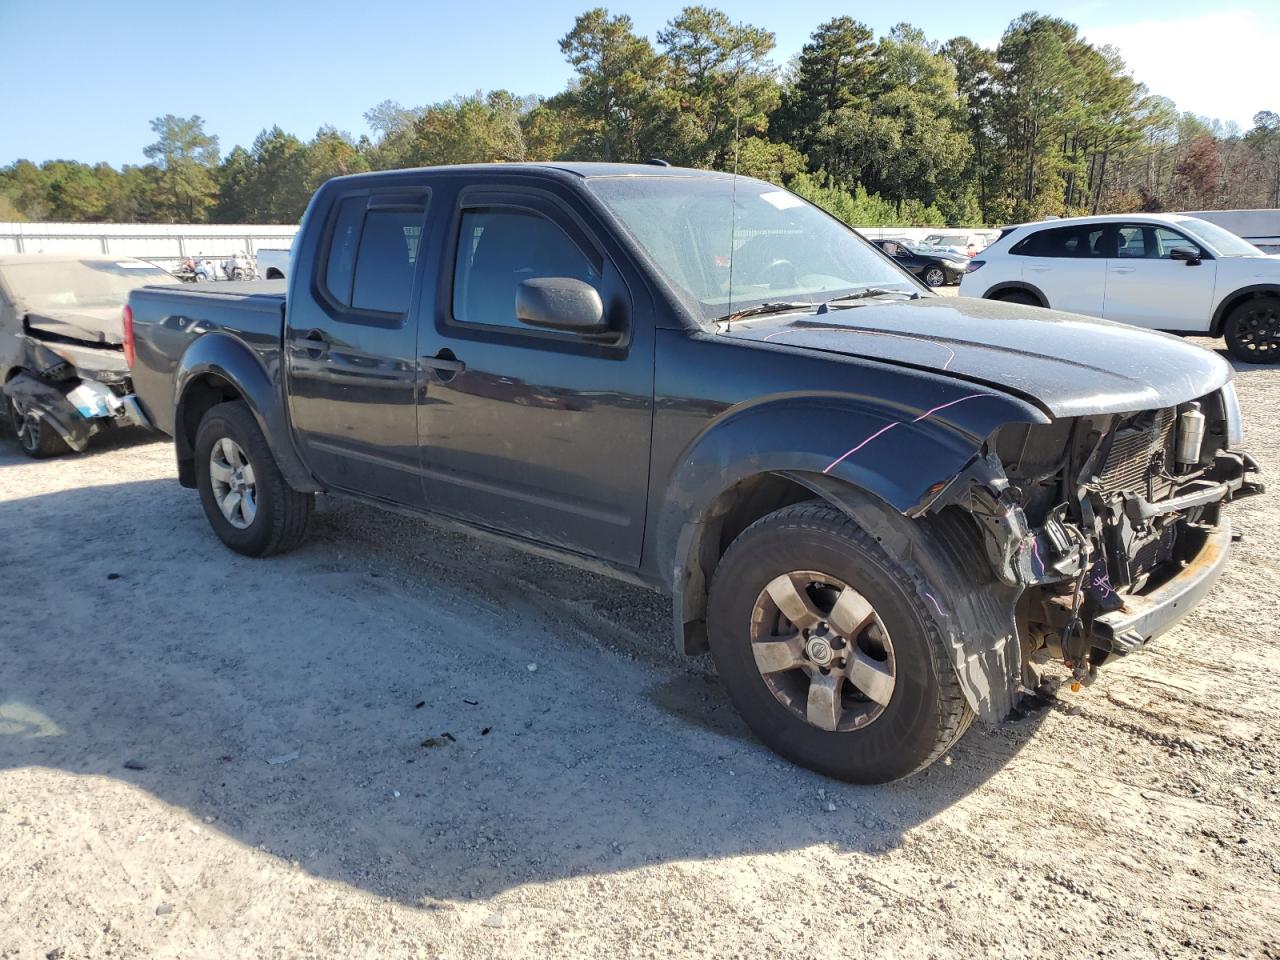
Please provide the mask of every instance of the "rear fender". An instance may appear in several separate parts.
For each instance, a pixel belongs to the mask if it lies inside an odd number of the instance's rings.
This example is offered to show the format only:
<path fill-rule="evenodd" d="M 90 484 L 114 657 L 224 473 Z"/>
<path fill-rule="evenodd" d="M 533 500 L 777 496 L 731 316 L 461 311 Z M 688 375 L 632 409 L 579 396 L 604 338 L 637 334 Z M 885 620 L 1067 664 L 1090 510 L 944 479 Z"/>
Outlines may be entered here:
<path fill-rule="evenodd" d="M 251 349 L 240 341 L 224 333 L 211 332 L 197 338 L 185 352 L 175 372 L 175 411 L 174 438 L 181 473 L 184 460 L 189 464 L 193 456 L 194 429 L 189 432 L 186 426 L 186 406 L 192 395 L 192 387 L 211 377 L 226 383 L 251 410 L 286 481 L 292 488 L 304 492 L 314 492 L 320 489 L 294 447 L 281 386 Z"/>

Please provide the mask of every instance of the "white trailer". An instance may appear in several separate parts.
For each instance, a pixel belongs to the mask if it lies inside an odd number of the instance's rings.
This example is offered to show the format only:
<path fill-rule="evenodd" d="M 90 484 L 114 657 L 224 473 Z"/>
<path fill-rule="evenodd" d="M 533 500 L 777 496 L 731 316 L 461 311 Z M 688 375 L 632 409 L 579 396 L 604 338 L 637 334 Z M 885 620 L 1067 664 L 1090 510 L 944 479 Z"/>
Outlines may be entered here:
<path fill-rule="evenodd" d="M 256 260 L 259 249 L 288 249 L 299 227 L 294 225 L 196 224 L 131 224 L 52 222 L 0 222 L 0 255 L 11 253 L 57 253 L 117 255 L 142 259 L 171 270 L 188 258 L 218 262 L 237 253 L 245 253 Z"/>
<path fill-rule="evenodd" d="M 1234 233 L 1270 254 L 1280 253 L 1280 209 L 1247 209 L 1245 210 L 1220 210 L 1194 211 L 1183 214 L 1206 220 Z"/>

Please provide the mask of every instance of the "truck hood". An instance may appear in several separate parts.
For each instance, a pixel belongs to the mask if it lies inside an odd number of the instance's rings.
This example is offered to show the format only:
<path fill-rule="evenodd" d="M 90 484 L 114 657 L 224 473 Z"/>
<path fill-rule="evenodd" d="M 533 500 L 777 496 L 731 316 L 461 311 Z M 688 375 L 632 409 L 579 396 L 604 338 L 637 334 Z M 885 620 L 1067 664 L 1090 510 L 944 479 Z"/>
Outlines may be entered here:
<path fill-rule="evenodd" d="M 1232 367 L 1215 353 L 1172 336 L 1068 313 L 1002 302 L 968 298 L 926 297 L 910 301 L 867 301 L 851 308 L 834 308 L 825 313 L 768 316 L 733 324 L 729 337 L 862 358 L 943 373 L 1030 400 L 1054 418 L 1166 408 L 1211 393 L 1230 379 Z"/>
<path fill-rule="evenodd" d="M 121 345 L 122 339 L 121 305 L 90 308 L 86 307 L 51 310 L 33 311 L 26 313 L 26 322 L 30 328 L 40 333 L 52 334 L 93 345 Z"/>

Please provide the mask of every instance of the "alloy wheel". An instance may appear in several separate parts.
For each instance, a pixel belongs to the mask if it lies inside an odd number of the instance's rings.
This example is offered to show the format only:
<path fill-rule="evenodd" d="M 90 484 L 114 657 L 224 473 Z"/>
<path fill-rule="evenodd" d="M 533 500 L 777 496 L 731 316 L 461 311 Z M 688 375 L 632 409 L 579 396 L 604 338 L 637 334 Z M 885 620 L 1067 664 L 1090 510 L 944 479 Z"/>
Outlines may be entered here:
<path fill-rule="evenodd" d="M 30 453 L 37 451 L 40 447 L 42 424 L 39 416 L 26 405 L 17 400 L 10 398 L 9 402 L 10 414 L 10 419 L 16 435 L 23 449 Z"/>
<path fill-rule="evenodd" d="M 830 732 L 862 729 L 879 717 L 891 700 L 896 684 L 896 662 L 888 631 L 869 601 L 856 589 L 832 575 L 815 571 L 792 571 L 770 581 L 760 593 L 753 608 L 751 627 L 752 654 L 765 684 L 778 702 L 808 724 Z"/>
<path fill-rule="evenodd" d="M 1236 323 L 1235 339 L 1241 351 L 1258 362 L 1268 362 L 1280 355 L 1280 311 L 1274 303 L 1260 299 Z"/>
<path fill-rule="evenodd" d="M 241 447 L 232 439 L 224 436 L 214 443 L 210 453 L 210 481 L 214 499 L 224 518 L 236 529 L 247 529 L 253 522 L 257 513 L 256 481 L 253 468 Z"/>

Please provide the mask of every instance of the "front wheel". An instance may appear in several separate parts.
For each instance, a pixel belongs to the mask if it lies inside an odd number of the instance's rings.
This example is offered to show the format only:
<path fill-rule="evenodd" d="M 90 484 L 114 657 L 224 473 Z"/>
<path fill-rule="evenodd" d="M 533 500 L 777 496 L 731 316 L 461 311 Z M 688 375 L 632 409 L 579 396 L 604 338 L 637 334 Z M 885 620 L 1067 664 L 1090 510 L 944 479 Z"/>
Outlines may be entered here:
<path fill-rule="evenodd" d="M 194 448 L 197 485 L 204 511 L 217 536 L 230 548 L 248 556 L 264 556 L 293 549 L 303 539 L 315 496 L 295 491 L 286 482 L 250 409 L 241 401 L 218 404 L 205 414 L 197 430 Z"/>
<path fill-rule="evenodd" d="M 1246 301 L 1232 309 L 1226 319 L 1223 331 L 1228 350 L 1233 357 L 1244 362 L 1255 364 L 1271 364 L 1280 362 L 1280 296 L 1259 296 Z"/>
<path fill-rule="evenodd" d="M 946 282 L 946 274 L 942 267 L 937 265 L 931 265 L 925 270 L 923 279 L 928 286 L 933 287 L 938 287 L 943 286 Z"/>
<path fill-rule="evenodd" d="M 732 543 L 712 577 L 708 615 L 709 647 L 732 702 L 756 735 L 776 752 L 797 763 L 830 776 L 859 783 L 881 783 L 905 777 L 928 766 L 963 734 L 973 717 L 947 657 L 935 611 L 926 600 L 920 572 L 893 559 L 848 517 L 823 502 L 807 502 L 779 510 L 754 523 Z"/>

